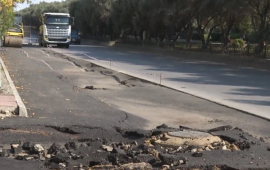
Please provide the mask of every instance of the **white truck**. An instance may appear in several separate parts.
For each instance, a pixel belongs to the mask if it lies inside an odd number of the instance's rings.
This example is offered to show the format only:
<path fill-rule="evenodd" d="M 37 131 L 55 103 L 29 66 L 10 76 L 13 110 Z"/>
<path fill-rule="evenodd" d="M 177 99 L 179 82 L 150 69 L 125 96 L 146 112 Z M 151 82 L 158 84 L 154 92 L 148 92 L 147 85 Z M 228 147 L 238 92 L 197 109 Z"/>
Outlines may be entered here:
<path fill-rule="evenodd" d="M 72 17 L 67 13 L 45 13 L 41 15 L 39 19 L 42 24 L 41 25 L 39 29 L 39 45 L 42 46 L 46 47 L 50 44 L 54 44 L 58 46 L 59 47 L 63 46 L 69 49 L 69 45 L 71 40 L 71 27 L 74 23 L 74 18 Z"/>

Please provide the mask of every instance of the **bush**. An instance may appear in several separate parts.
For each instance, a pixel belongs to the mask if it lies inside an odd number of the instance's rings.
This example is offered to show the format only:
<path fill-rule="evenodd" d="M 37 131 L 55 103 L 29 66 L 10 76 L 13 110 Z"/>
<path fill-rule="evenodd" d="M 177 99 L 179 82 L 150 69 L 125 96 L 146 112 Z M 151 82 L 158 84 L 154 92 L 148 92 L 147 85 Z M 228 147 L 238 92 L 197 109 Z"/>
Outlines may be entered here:
<path fill-rule="evenodd" d="M 241 33 L 231 33 L 230 38 L 233 39 L 237 39 L 241 38 L 243 34 Z"/>
<path fill-rule="evenodd" d="M 237 48 L 241 48 L 244 47 L 245 43 L 245 41 L 241 39 L 235 39 L 232 44 L 233 46 Z"/>

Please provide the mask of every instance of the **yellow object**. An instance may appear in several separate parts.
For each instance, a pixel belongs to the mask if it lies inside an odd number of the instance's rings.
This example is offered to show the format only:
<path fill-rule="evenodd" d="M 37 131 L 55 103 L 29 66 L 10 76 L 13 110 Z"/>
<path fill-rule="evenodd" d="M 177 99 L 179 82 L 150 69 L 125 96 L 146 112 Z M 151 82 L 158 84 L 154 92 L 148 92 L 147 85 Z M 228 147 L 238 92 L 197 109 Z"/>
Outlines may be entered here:
<path fill-rule="evenodd" d="M 22 17 L 18 15 L 16 15 L 15 18 L 15 22 L 13 26 L 14 27 L 9 28 L 4 38 L 4 44 L 2 44 L 6 47 L 17 47 L 21 48 L 22 46 L 24 34 L 23 24 L 22 21 Z"/>

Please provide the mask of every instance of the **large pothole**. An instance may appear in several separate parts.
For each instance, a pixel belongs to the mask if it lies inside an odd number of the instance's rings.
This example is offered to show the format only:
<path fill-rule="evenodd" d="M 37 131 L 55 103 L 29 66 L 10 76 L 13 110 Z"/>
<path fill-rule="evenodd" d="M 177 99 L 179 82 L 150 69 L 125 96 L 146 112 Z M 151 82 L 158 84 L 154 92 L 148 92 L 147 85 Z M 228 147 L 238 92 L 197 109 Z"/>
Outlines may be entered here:
<path fill-rule="evenodd" d="M 132 130 L 116 127 L 114 130 L 122 136 L 121 141 L 113 141 L 104 137 L 104 139 L 97 138 L 97 139 L 78 140 L 73 142 L 68 142 L 64 145 L 54 144 L 47 149 L 39 144 L 29 142 L 21 143 L 12 143 L 10 149 L 5 149 L 0 147 L 0 156 L 13 158 L 26 161 L 42 161 L 44 166 L 48 168 L 60 169 L 67 168 L 100 169 L 135 169 L 133 168 L 146 169 L 210 169 L 216 168 L 219 169 L 237 169 L 248 162 L 253 169 L 269 166 L 268 160 L 270 155 L 269 149 L 265 143 L 236 128 L 231 129 L 225 128 L 219 128 L 211 133 L 185 128 L 176 129 L 163 126 L 150 131 L 144 130 Z M 68 128 L 49 127 L 65 133 L 78 133 Z M 256 150 L 256 155 L 257 159 L 254 158 L 254 150 Z"/>

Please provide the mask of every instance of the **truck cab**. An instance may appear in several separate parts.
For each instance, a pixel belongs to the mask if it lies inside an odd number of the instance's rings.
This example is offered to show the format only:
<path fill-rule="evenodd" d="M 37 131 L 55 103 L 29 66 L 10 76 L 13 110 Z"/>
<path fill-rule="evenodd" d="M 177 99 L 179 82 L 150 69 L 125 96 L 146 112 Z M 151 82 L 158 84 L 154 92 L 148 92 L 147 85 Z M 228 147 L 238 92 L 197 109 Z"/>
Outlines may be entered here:
<path fill-rule="evenodd" d="M 39 45 L 42 46 L 46 47 L 50 44 L 53 44 L 58 46 L 59 47 L 64 46 L 69 49 L 69 45 L 71 41 L 71 27 L 74 23 L 74 19 L 67 13 L 45 13 L 41 15 L 39 19 L 42 24 L 41 25 L 39 29 Z"/>

